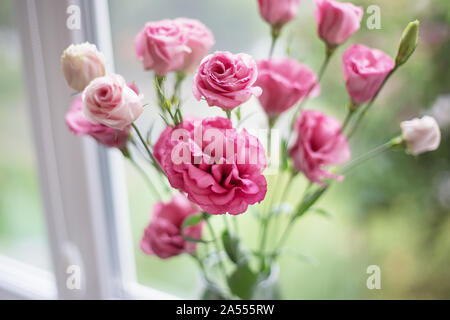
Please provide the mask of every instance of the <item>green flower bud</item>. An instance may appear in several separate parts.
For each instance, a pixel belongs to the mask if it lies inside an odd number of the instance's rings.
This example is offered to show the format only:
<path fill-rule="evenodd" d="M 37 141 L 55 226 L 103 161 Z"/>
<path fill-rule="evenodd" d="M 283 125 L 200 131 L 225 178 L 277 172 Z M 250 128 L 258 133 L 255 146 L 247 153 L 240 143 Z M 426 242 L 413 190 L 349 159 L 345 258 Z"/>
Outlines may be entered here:
<path fill-rule="evenodd" d="M 410 56 L 412 55 L 416 48 L 418 43 L 418 36 L 419 20 L 414 21 L 409 23 L 403 32 L 399 47 L 399 48 L 395 62 L 396 62 L 396 67 L 400 66 L 407 62 Z"/>

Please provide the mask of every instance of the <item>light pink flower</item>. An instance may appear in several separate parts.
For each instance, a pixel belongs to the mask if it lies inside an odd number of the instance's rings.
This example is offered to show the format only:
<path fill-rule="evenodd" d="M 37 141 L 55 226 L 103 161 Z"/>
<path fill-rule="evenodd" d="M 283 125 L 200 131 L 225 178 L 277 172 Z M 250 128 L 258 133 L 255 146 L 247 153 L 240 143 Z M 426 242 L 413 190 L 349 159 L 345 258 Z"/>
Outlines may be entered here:
<path fill-rule="evenodd" d="M 262 93 L 261 88 L 253 86 L 256 80 L 258 75 L 256 63 L 251 56 L 243 53 L 237 54 L 233 54 L 229 52 L 216 52 L 203 59 L 194 77 L 193 86 L 193 94 L 198 101 L 204 96 L 209 106 L 217 106 L 226 109 L 232 109 L 242 104 L 250 99 L 252 95 L 258 96 Z"/>
<path fill-rule="evenodd" d="M 372 99 L 378 91 L 385 79 L 395 66 L 394 60 L 380 50 L 370 48 L 363 45 L 353 45 L 346 50 L 343 56 L 343 70 L 347 91 L 355 104 L 362 104 Z"/>
<path fill-rule="evenodd" d="M 263 200 L 267 189 L 266 179 L 262 173 L 266 166 L 265 151 L 257 138 L 251 135 L 246 131 L 238 132 L 232 127 L 232 123 L 227 119 L 219 117 L 198 120 L 185 118 L 183 122 L 175 128 L 166 127 L 154 147 L 154 154 L 168 177 L 171 186 L 187 194 L 189 199 L 200 206 L 205 211 L 212 214 L 239 214 L 245 212 L 248 206 Z"/>
<path fill-rule="evenodd" d="M 191 52 L 187 45 L 188 37 L 182 25 L 172 20 L 165 19 L 160 21 L 148 22 L 142 30 L 138 34 L 135 39 L 135 49 L 137 57 L 142 61 L 145 70 L 152 70 L 160 75 L 164 75 L 171 71 L 178 70 L 184 66 L 185 54 Z"/>
<path fill-rule="evenodd" d="M 289 150 L 289 154 L 292 158 L 296 169 L 303 172 L 306 177 L 312 182 L 323 184 L 323 178 L 342 178 L 331 173 L 325 170 L 322 166 L 331 165 L 338 165 L 350 160 L 350 149 L 345 137 L 341 132 L 341 123 L 336 119 L 326 115 L 319 111 L 308 110 L 304 110 L 296 121 L 294 130 L 296 131 L 297 138 L 294 144 Z"/>
<path fill-rule="evenodd" d="M 128 135 L 129 127 L 128 127 L 123 130 L 119 130 L 108 127 L 102 124 L 94 124 L 87 120 L 83 112 L 83 105 L 81 96 L 78 96 L 73 102 L 70 109 L 65 118 L 67 126 L 76 135 L 88 135 L 92 137 L 100 143 L 108 147 L 114 147 L 121 148 L 125 147 L 129 137 Z"/>
<path fill-rule="evenodd" d="M 98 51 L 95 45 L 86 42 L 81 44 L 71 44 L 64 52 L 61 58 L 62 70 L 68 85 L 79 92 L 83 91 L 86 86 L 94 79 L 105 75 L 105 59 L 103 54 Z"/>
<path fill-rule="evenodd" d="M 421 118 L 415 118 L 411 120 L 401 122 L 400 126 L 401 128 L 403 140 L 405 141 L 408 153 L 414 155 L 418 155 L 422 153 L 435 150 L 439 147 L 441 138 L 441 133 L 438 125 L 436 121 L 433 117 L 425 116 Z"/>
<path fill-rule="evenodd" d="M 258 0 L 260 14 L 262 18 L 272 25 L 277 28 L 281 28 L 284 24 L 294 19 L 297 13 L 300 0 Z"/>
<path fill-rule="evenodd" d="M 319 37 L 323 39 L 327 44 L 333 47 L 341 44 L 347 40 L 352 34 L 359 30 L 363 14 L 363 8 L 355 6 L 351 3 L 342 2 L 331 0 L 316 0 L 316 5 L 315 16 L 318 26 L 318 31 Z"/>
<path fill-rule="evenodd" d="M 290 108 L 301 99 L 305 97 L 310 91 L 310 95 L 316 95 L 320 92 L 320 87 L 317 80 L 317 76 L 307 67 L 293 59 L 286 58 L 282 59 L 271 59 L 258 61 L 258 77 L 255 85 L 261 87 L 263 91 L 260 97 L 258 98 L 261 105 L 270 118 L 274 118 Z"/>
<path fill-rule="evenodd" d="M 203 24 L 199 21 L 194 19 L 179 18 L 174 21 L 181 25 L 184 33 L 186 34 L 187 40 L 186 45 L 190 50 L 190 52 L 185 52 L 183 65 L 181 69 L 186 72 L 193 71 L 200 63 L 203 58 L 207 55 L 209 51 L 215 43 L 214 37 L 211 31 Z"/>
<path fill-rule="evenodd" d="M 83 110 L 85 115 L 88 120 L 95 124 L 100 123 L 112 128 L 120 130 L 124 129 L 132 123 L 139 117 L 143 110 L 142 103 L 143 96 L 137 93 L 126 84 L 124 79 L 119 75 L 111 74 L 104 77 L 98 78 L 92 81 L 84 91 L 82 96 L 83 102 Z"/>
<path fill-rule="evenodd" d="M 140 246 L 143 252 L 149 255 L 155 255 L 163 259 L 169 258 L 184 253 L 195 253 L 196 243 L 186 241 L 182 235 L 182 223 L 188 216 L 199 213 L 199 209 L 188 200 L 182 194 L 175 194 L 169 203 L 157 202 L 153 208 L 153 215 L 150 224 L 146 227 Z M 202 222 L 197 225 L 185 228 L 184 233 L 185 235 L 195 239 L 200 239 L 202 231 Z"/>

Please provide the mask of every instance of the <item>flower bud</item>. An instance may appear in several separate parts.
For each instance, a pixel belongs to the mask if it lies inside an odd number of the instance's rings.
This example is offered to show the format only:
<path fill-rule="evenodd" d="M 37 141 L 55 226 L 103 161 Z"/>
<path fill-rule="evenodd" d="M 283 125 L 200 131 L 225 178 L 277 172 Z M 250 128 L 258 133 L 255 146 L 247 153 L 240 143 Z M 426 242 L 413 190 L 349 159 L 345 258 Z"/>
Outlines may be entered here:
<path fill-rule="evenodd" d="M 61 58 L 63 73 L 68 85 L 79 92 L 83 91 L 93 79 L 104 76 L 105 74 L 105 59 L 102 53 L 98 51 L 95 45 L 86 42 L 81 44 L 73 45 L 75 44 L 70 45 L 64 52 Z"/>
<path fill-rule="evenodd" d="M 402 65 L 407 62 L 410 56 L 412 55 L 416 48 L 418 43 L 418 36 L 419 20 L 414 21 L 409 23 L 403 32 L 398 51 L 397 56 L 395 60 L 397 67 Z"/>
<path fill-rule="evenodd" d="M 400 124 L 402 132 L 402 136 L 403 140 L 406 144 L 407 152 L 413 155 L 418 155 L 425 152 L 435 150 L 439 147 L 441 136 L 440 130 L 438 125 L 436 121 L 433 117 L 425 116 L 420 119 L 416 118 L 409 121 L 404 121 Z"/>

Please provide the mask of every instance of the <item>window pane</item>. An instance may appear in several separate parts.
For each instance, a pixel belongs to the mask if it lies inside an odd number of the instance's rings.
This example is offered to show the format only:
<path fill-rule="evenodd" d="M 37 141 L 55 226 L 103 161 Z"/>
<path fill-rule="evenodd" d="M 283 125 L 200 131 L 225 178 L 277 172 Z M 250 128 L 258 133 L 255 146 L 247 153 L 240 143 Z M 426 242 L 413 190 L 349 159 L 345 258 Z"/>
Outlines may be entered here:
<path fill-rule="evenodd" d="M 19 35 L 13 24 L 12 0 L 0 1 L 0 142 L 0 255 L 5 255 L 46 269 L 50 268 L 42 207 L 37 178 L 36 161 L 31 136 L 31 130 L 26 107 L 26 97 L 21 67 L 21 57 Z"/>

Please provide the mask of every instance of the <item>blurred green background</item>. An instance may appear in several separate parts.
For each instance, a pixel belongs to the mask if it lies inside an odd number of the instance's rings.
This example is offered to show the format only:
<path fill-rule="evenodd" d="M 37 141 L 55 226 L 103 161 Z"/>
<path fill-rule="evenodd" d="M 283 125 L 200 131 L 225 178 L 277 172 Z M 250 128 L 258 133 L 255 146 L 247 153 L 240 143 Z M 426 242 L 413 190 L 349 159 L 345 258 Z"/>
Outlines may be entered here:
<path fill-rule="evenodd" d="M 340 119 L 344 118 L 347 99 L 341 68 L 341 53 L 354 42 L 381 49 L 394 58 L 402 30 L 408 22 L 418 18 L 421 22 L 420 45 L 411 60 L 394 75 L 377 101 L 352 144 L 353 155 L 358 156 L 398 134 L 400 121 L 427 113 L 437 116 L 443 135 L 440 150 L 415 158 L 400 151 L 386 153 L 364 164 L 347 176 L 346 181 L 335 185 L 318 205 L 331 213 L 332 219 L 310 213 L 299 220 L 288 242 L 288 246 L 297 252 L 315 259 L 318 263 L 310 264 L 289 255 L 280 260 L 282 293 L 287 299 L 450 299 L 450 152 L 448 140 L 450 121 L 450 2 L 446 0 L 351 1 L 361 6 L 379 5 L 381 12 L 381 30 L 369 30 L 365 24 L 369 14 L 365 13 L 360 31 L 338 50 L 324 77 L 321 96 L 309 102 L 307 107 L 322 110 Z M 45 233 L 28 122 L 24 106 L 25 100 L 20 69 L 20 52 L 9 9 L 12 2 L 3 0 L 0 4 L 0 189 L 0 252 L 43 266 L 48 266 L 45 245 Z M 259 59 L 267 56 L 270 44 L 269 27 L 259 17 L 256 0 L 135 0 L 131 2 L 109 0 L 116 70 L 130 81 L 136 81 L 149 103 L 154 106 L 152 74 L 144 71 L 135 57 L 133 43 L 134 37 L 147 21 L 181 16 L 199 19 L 213 31 L 217 42 L 213 49 L 248 53 Z M 143 254 L 137 246 L 151 215 L 151 207 L 156 200 L 132 167 L 127 166 L 127 183 L 138 279 L 140 283 L 187 298 L 197 298 L 201 285 L 197 268 L 189 257 L 178 257 L 163 261 Z M 286 55 L 286 46 L 290 47 L 290 55 L 317 71 L 323 59 L 323 43 L 317 38 L 313 0 L 302 0 L 297 18 L 286 27 L 274 56 Z M 203 116 L 222 113 L 192 99 L 190 77 L 182 86 L 186 112 Z M 258 224 L 250 212 L 239 216 L 240 229 L 245 230 L 244 241 L 250 248 L 256 245 Z M 252 128 L 265 127 L 264 116 L 255 99 L 242 108 L 244 116 L 258 111 L 245 126 Z M 381 290 L 369 290 L 366 286 L 368 265 L 378 265 L 381 269 Z M 288 197 L 293 202 L 304 189 L 305 180 L 299 176 Z M 138 125 L 145 129 L 158 118 L 148 108 Z M 278 237 L 283 229 L 279 227 L 271 233 Z M 212 220 L 219 228 L 223 219 L 217 218 Z M 271 176 L 267 178 L 271 187 L 276 177 Z M 157 139 L 157 129 L 152 139 Z"/>

